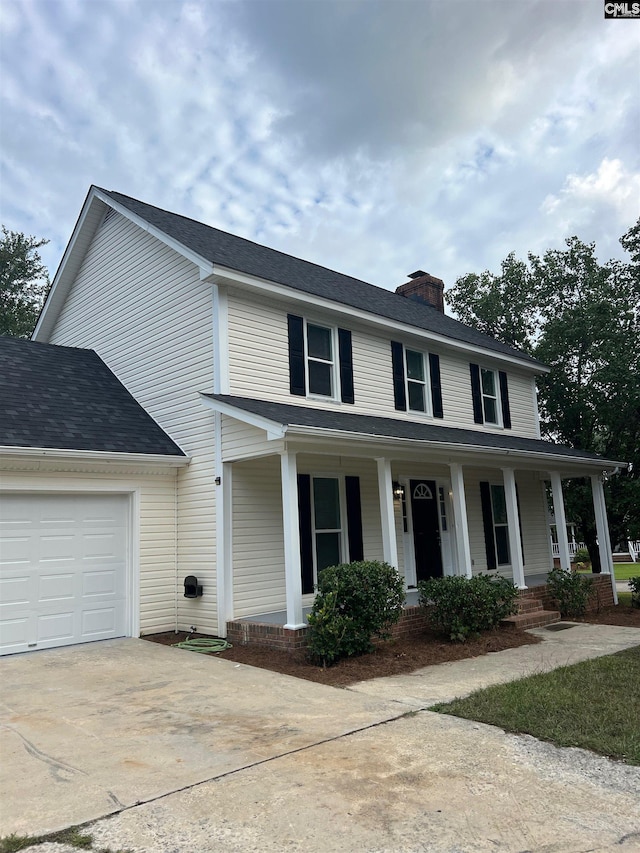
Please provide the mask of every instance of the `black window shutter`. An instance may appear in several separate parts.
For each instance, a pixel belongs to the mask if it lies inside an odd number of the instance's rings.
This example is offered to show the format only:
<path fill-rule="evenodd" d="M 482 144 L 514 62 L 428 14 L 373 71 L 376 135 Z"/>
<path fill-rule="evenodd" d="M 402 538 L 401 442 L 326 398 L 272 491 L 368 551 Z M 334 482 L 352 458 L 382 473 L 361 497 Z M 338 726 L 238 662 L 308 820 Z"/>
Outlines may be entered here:
<path fill-rule="evenodd" d="M 350 561 L 360 561 L 364 559 L 362 522 L 360 490 L 359 476 L 345 476 L 345 482 L 348 536 L 349 556 Z"/>
<path fill-rule="evenodd" d="M 313 593 L 314 589 L 313 574 L 313 540 L 311 510 L 311 476 L 306 474 L 298 474 L 297 480 L 298 484 L 298 502 L 300 545 L 302 589 L 303 594 Z"/>
<path fill-rule="evenodd" d="M 405 375 L 404 368 L 404 352 L 402 343 L 391 341 L 393 385 L 394 391 L 395 410 L 406 411 Z"/>
<path fill-rule="evenodd" d="M 441 387 L 440 360 L 437 354 L 429 353 L 429 365 L 433 416 L 437 418 L 443 418 L 442 390 Z"/>
<path fill-rule="evenodd" d="M 506 428 L 510 429 L 512 425 L 511 421 L 509 400 L 507 374 L 503 371 L 499 371 L 499 384 L 500 390 L 503 425 Z"/>
<path fill-rule="evenodd" d="M 303 318 L 295 315 L 287 315 L 288 327 L 289 364 L 290 378 L 290 393 L 295 395 L 302 396 L 306 396 L 304 353 L 304 325 Z"/>
<path fill-rule="evenodd" d="M 481 481 L 480 487 L 483 523 L 487 564 L 488 569 L 497 569 L 497 564 L 494 537 L 493 516 L 491 498 L 490 486 L 489 482 Z"/>
<path fill-rule="evenodd" d="M 340 373 L 341 398 L 342 402 L 352 404 L 355 402 L 354 393 L 353 370 L 352 347 L 352 336 L 351 331 L 338 328 L 339 357 Z"/>
<path fill-rule="evenodd" d="M 481 388 L 480 375 L 480 370 L 479 365 L 470 363 L 470 370 L 473 410 L 474 422 L 480 424 L 484 423 Z"/>

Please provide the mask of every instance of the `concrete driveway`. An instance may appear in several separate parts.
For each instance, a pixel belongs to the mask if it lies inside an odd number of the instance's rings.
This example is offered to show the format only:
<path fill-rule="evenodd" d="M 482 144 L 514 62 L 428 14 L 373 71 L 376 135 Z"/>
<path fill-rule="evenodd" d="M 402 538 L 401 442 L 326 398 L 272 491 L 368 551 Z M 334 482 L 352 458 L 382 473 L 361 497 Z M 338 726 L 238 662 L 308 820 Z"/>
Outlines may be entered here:
<path fill-rule="evenodd" d="M 434 690 L 440 700 L 469 692 L 468 687 L 503 680 L 640 643 L 640 630 L 601 626 L 580 626 L 548 635 L 545 644 L 520 649 L 388 679 L 340 690 L 137 640 L 119 640 L 11 657 L 0 661 L 3 705 L 1 726 L 0 833 L 37 834 L 94 819 L 95 848 L 129 849 L 143 853 L 235 853 L 239 851 L 435 851 L 563 851 L 640 850 L 640 771 L 579 750 L 558 749 L 528 737 L 510 736 L 495 728 L 423 711 Z"/>

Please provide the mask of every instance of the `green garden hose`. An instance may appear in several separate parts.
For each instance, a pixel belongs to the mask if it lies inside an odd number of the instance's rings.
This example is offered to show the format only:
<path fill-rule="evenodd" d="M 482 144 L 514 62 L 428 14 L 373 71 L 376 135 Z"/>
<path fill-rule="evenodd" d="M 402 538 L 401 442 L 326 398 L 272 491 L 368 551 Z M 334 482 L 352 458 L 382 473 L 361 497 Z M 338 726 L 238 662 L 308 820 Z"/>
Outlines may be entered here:
<path fill-rule="evenodd" d="M 201 653 L 213 653 L 223 651 L 233 646 L 224 639 L 216 638 L 197 638 L 191 639 L 187 638 L 186 640 L 172 645 L 179 648 Z"/>

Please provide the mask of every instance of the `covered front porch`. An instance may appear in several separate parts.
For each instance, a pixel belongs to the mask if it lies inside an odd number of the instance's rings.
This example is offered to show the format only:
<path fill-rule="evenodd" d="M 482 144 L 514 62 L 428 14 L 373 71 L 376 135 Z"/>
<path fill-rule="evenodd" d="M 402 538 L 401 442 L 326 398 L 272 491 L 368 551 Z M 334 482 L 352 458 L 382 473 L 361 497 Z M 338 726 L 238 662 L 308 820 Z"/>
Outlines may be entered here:
<path fill-rule="evenodd" d="M 511 579 L 521 591 L 541 588 L 553 563 L 549 531 L 547 487 L 550 483 L 564 565 L 570 565 L 562 492 L 563 478 L 590 475 L 603 569 L 612 570 L 601 473 L 617 465 L 536 439 L 320 410 L 216 395 L 208 398 L 221 421 L 220 478 L 218 497 L 218 592 L 219 634 L 285 636 L 301 646 L 318 575 L 325 566 L 352 560 L 382 560 L 398 568 L 407 585 L 407 616 L 417 615 L 417 582 L 448 574 L 470 577 L 479 572 L 496 571 Z M 606 577 L 615 601 L 615 585 Z"/>

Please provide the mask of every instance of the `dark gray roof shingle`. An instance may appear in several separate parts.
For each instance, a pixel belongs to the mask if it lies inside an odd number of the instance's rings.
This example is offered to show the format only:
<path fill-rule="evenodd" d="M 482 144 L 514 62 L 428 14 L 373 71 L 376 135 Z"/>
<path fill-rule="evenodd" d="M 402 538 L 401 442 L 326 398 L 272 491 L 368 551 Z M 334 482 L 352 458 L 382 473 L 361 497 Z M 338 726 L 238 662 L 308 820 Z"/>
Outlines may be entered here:
<path fill-rule="evenodd" d="M 506 432 L 495 433 L 444 426 L 430 422 L 417 422 L 396 418 L 380 417 L 333 410 L 327 410 L 219 394 L 205 394 L 210 398 L 285 426 L 303 426 L 383 437 L 479 447 L 488 449 L 521 451 L 549 455 L 564 456 L 569 459 L 591 459 L 605 462 L 597 454 L 543 440 L 516 436 Z"/>
<path fill-rule="evenodd" d="M 300 291 L 346 305 L 483 349 L 518 358 L 533 365 L 543 366 L 531 356 L 471 328 L 429 306 L 360 280 L 263 246 L 196 221 L 161 209 L 114 191 L 97 188 L 103 193 L 209 262 L 272 281 Z"/>
<path fill-rule="evenodd" d="M 138 403 L 94 351 L 46 344 L 14 338 L 0 336 L 0 446 L 184 456 L 183 452 Z"/>

